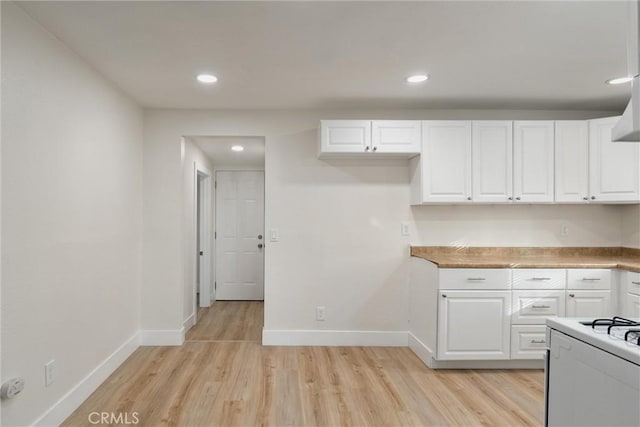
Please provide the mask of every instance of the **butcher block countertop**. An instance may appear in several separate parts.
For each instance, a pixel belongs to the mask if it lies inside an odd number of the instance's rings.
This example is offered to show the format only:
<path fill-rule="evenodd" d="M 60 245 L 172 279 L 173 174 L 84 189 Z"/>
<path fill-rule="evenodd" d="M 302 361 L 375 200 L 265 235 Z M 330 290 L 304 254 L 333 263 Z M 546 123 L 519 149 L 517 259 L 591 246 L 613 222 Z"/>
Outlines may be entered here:
<path fill-rule="evenodd" d="M 411 256 L 422 258 L 435 263 L 440 268 L 617 268 L 640 273 L 640 249 L 617 247 L 462 247 L 440 246 L 411 246 Z"/>

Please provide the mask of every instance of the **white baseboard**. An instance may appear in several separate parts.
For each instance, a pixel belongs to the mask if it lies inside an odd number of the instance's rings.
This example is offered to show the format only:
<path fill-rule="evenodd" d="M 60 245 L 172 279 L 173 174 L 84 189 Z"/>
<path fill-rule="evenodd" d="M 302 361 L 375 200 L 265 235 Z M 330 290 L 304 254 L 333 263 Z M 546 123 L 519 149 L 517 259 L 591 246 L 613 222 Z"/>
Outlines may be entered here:
<path fill-rule="evenodd" d="M 180 346 L 184 343 L 185 331 L 184 327 L 178 330 L 140 330 L 140 346 Z"/>
<path fill-rule="evenodd" d="M 196 317 L 195 313 L 192 313 L 183 323 L 183 330 L 186 335 L 186 333 L 187 331 L 196 324 Z"/>
<path fill-rule="evenodd" d="M 409 347 L 418 357 L 421 360 L 429 367 L 432 367 L 433 359 L 433 353 L 431 349 L 414 335 L 410 331 L 408 334 L 408 343 Z"/>
<path fill-rule="evenodd" d="M 262 344 L 266 346 L 373 346 L 406 347 L 408 344 L 408 336 L 406 331 L 350 331 L 328 330 L 271 330 L 263 329 L 262 340 Z"/>
<path fill-rule="evenodd" d="M 59 425 L 69 416 L 121 365 L 139 346 L 139 334 L 136 333 L 109 356 L 59 400 L 32 424 L 38 426 L 46 426 Z"/>
<path fill-rule="evenodd" d="M 544 369 L 544 360 L 468 360 L 470 361 L 462 360 L 457 361 L 453 360 L 439 361 L 433 360 L 430 368 L 435 369 L 472 369 L 476 370 L 489 369 L 499 369 L 503 370 L 514 369 Z"/>

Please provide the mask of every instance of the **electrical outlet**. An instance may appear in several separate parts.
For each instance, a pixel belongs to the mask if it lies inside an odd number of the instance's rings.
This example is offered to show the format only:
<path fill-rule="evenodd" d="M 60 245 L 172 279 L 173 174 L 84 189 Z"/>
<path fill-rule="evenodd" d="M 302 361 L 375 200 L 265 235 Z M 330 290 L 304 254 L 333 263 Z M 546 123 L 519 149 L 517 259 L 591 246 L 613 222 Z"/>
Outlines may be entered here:
<path fill-rule="evenodd" d="M 317 306 L 316 309 L 316 321 L 325 321 L 326 308 L 323 306 Z"/>
<path fill-rule="evenodd" d="M 408 236 L 410 235 L 409 228 L 409 223 L 407 222 L 402 222 L 401 225 L 401 235 L 404 236 Z"/>
<path fill-rule="evenodd" d="M 45 364 L 45 387 L 47 387 L 51 385 L 55 381 L 56 371 L 56 364 L 55 360 L 51 360 Z"/>

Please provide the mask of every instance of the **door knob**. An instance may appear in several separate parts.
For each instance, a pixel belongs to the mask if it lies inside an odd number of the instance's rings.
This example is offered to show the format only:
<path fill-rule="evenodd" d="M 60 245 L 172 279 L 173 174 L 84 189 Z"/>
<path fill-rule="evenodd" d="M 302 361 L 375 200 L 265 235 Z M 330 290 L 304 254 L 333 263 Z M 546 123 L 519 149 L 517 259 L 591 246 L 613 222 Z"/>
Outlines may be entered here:
<path fill-rule="evenodd" d="M 203 255 L 203 251 L 199 251 L 199 255 L 202 256 Z"/>
<path fill-rule="evenodd" d="M 258 239 L 261 240 L 263 239 L 263 237 L 260 233 L 260 235 L 258 235 Z"/>
<path fill-rule="evenodd" d="M 259 249 L 263 248 L 263 244 L 261 243 L 257 245 L 259 246 L 258 247 Z"/>

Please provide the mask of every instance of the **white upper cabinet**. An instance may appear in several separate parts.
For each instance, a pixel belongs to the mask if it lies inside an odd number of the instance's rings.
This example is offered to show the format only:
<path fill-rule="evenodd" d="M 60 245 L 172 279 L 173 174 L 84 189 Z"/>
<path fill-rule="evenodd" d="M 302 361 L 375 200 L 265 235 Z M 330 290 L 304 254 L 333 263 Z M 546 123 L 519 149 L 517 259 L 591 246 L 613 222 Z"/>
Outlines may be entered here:
<path fill-rule="evenodd" d="M 554 121 L 514 121 L 513 126 L 513 192 L 514 200 L 527 203 L 552 203 L 554 199 Z"/>
<path fill-rule="evenodd" d="M 385 155 L 395 155 L 408 156 L 420 154 L 420 146 L 421 132 L 420 121 L 388 120 L 379 121 L 363 120 L 322 120 L 320 127 L 320 146 L 319 152 L 320 156 L 326 155 L 335 156 L 356 154 L 371 157 L 376 154 Z"/>
<path fill-rule="evenodd" d="M 581 121 L 555 121 L 555 201 L 561 203 L 587 203 L 589 199 L 589 147 L 588 122 L 580 120 Z"/>
<path fill-rule="evenodd" d="M 625 142 L 612 142 L 611 133 L 613 126 L 617 123 L 619 117 L 589 120 L 589 148 L 590 170 L 590 200 L 597 202 L 640 202 L 640 144 Z"/>
<path fill-rule="evenodd" d="M 470 203 L 472 198 L 471 181 L 472 162 L 471 157 L 471 121 L 423 121 L 422 126 L 422 155 L 412 161 L 413 174 L 412 181 L 412 203 Z"/>
<path fill-rule="evenodd" d="M 320 148 L 320 153 L 361 153 L 365 152 L 365 148 L 369 148 L 371 139 L 371 121 L 367 120 L 323 120 L 321 123 Z"/>
<path fill-rule="evenodd" d="M 513 179 L 512 160 L 512 138 L 513 130 L 511 121 L 472 121 L 472 132 L 473 202 L 508 203 L 512 200 L 512 183 Z"/>
<path fill-rule="evenodd" d="M 421 122 L 412 120 L 374 120 L 372 123 L 372 130 L 371 151 L 381 153 L 396 153 L 419 154 L 421 146 Z"/>

